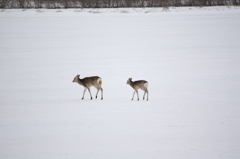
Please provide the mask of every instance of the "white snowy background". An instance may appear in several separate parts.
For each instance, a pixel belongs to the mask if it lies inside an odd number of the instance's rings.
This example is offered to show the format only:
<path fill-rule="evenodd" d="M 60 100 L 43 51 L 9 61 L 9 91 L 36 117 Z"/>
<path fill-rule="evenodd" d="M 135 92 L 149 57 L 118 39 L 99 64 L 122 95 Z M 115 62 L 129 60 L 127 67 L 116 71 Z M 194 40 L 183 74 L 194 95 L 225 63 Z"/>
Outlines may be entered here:
<path fill-rule="evenodd" d="M 68 9 L 48 10 L 42 9 L 16 10 L 0 10 L 0 136 L 0 159 L 7 159 L 176 159 L 240 159 L 240 153 L 240 7 L 230 7 L 139 8 L 121 9 Z M 85 93 L 85 99 L 81 100 L 83 87 L 71 81 L 78 73 L 82 77 L 99 75 L 103 80 L 104 100 L 96 99 L 90 100 L 89 93 Z M 130 76 L 135 80 L 143 79 L 149 81 L 149 101 L 142 101 L 143 92 L 139 91 L 140 101 L 131 101 L 133 90 L 126 82 Z M 92 87 L 92 93 L 95 97 L 96 89 Z"/>

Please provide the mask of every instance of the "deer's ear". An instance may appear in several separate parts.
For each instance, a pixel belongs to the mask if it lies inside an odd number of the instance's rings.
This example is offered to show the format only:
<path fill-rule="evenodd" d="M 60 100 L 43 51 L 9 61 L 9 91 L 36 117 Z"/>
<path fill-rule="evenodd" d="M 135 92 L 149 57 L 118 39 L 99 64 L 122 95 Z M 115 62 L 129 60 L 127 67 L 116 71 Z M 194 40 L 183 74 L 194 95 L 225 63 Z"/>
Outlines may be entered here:
<path fill-rule="evenodd" d="M 132 78 L 128 78 L 131 80 L 132 80 Z"/>

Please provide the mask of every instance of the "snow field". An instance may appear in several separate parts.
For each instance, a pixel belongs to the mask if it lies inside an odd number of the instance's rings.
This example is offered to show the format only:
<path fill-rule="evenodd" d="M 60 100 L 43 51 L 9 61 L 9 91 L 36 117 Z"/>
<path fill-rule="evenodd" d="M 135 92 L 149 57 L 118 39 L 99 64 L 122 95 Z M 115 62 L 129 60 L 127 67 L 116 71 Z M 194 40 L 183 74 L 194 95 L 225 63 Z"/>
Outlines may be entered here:
<path fill-rule="evenodd" d="M 0 13 L 1 61 L 0 96 L 0 158 L 23 159 L 53 158 L 114 159 L 126 158 L 137 159 L 157 159 L 161 158 L 170 159 L 176 158 L 181 159 L 210 159 L 214 158 L 223 159 L 229 158 L 236 159 L 240 158 L 240 120 L 239 113 L 240 75 L 239 70 L 240 66 L 239 41 L 240 12 L 239 7 L 219 7 L 187 8 L 171 8 L 166 12 L 161 9 L 139 9 L 59 10 L 5 10 Z M 97 99 L 89 100 L 89 92 L 85 93 L 85 99 L 81 100 L 83 87 L 71 82 L 78 73 L 82 77 L 98 75 L 103 79 L 104 100 Z M 138 80 L 143 79 L 149 81 L 149 101 L 142 101 L 143 91 L 139 91 L 140 101 L 131 101 L 133 90 L 126 83 L 129 77 Z M 95 96 L 96 89 L 91 87 L 92 95 Z"/>

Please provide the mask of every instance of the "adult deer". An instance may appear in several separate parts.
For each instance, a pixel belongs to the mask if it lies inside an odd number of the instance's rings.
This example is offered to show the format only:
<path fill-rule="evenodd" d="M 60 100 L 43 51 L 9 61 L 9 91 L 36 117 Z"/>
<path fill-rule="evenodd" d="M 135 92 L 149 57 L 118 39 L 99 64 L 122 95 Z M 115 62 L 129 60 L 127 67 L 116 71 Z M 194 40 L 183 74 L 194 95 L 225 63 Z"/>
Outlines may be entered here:
<path fill-rule="evenodd" d="M 148 86 L 148 82 L 144 80 L 132 81 L 132 78 L 130 78 L 128 79 L 126 84 L 129 84 L 134 90 L 132 99 L 133 101 L 135 93 L 136 91 L 137 95 L 139 101 L 138 89 L 142 89 L 144 91 L 143 100 L 145 99 L 146 92 L 147 94 L 147 101 L 148 99 L 148 88 L 147 90 Z"/>
<path fill-rule="evenodd" d="M 102 79 L 99 77 L 98 76 L 86 77 L 82 79 L 80 79 L 80 75 L 76 75 L 76 76 L 73 80 L 72 82 L 75 82 L 84 87 L 83 95 L 82 99 L 84 99 L 84 97 L 86 90 L 88 90 L 90 94 L 90 95 L 92 101 L 92 96 L 91 94 L 90 87 L 93 86 L 97 89 L 96 97 L 96 99 L 99 91 L 100 89 L 101 91 L 101 101 L 103 98 L 103 90 L 101 86 L 102 82 Z"/>

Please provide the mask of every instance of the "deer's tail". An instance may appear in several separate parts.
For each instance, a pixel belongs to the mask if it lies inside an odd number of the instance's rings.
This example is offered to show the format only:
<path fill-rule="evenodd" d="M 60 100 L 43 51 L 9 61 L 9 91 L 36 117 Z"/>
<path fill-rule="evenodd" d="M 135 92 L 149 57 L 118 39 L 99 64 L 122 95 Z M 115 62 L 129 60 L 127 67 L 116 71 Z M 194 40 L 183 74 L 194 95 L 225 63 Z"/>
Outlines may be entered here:
<path fill-rule="evenodd" d="M 97 82 L 100 86 L 102 83 L 102 79 L 100 77 L 97 79 Z"/>

